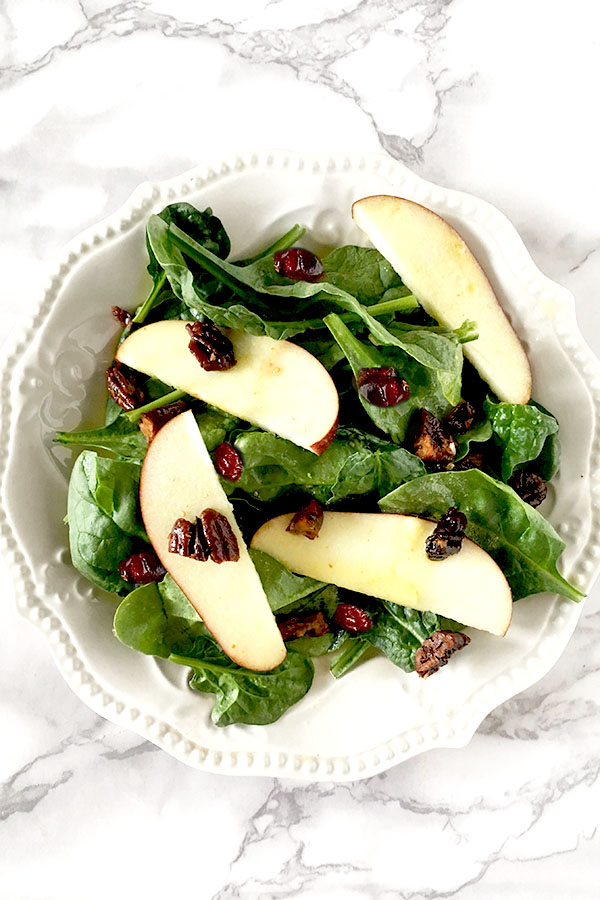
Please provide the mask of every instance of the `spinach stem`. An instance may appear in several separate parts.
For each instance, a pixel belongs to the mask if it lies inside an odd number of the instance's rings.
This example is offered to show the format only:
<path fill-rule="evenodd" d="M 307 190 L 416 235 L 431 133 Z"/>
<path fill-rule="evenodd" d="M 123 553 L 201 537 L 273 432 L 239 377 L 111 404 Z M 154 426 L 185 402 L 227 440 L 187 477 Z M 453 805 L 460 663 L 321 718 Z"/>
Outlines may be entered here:
<path fill-rule="evenodd" d="M 174 390 L 169 393 L 133 410 L 128 411 L 122 414 L 131 422 L 136 422 L 144 414 L 153 410 L 170 404 L 187 396 L 186 392 L 181 390 Z"/>
<path fill-rule="evenodd" d="M 352 666 L 358 661 L 370 646 L 369 642 L 363 639 L 357 639 L 349 642 L 345 645 L 336 659 L 330 666 L 331 674 L 336 678 L 341 677 Z"/>
<path fill-rule="evenodd" d="M 170 654 L 168 660 L 174 663 L 196 669 L 201 668 L 210 670 L 218 674 L 225 670 L 227 674 L 243 676 L 245 672 L 242 668 L 234 669 L 229 667 L 207 662 L 201 658 L 196 658 L 175 654 Z M 269 674 L 267 673 L 259 673 L 262 674 Z"/>
<path fill-rule="evenodd" d="M 196 250 L 194 246 L 195 242 L 179 228 L 171 223 L 168 227 L 168 232 L 171 239 L 176 246 L 187 256 L 199 264 L 203 268 L 235 293 L 242 297 L 246 298 L 248 289 L 244 289 L 236 280 L 228 275 L 217 265 Z"/>
<path fill-rule="evenodd" d="M 305 231 L 305 227 L 296 224 L 285 234 L 272 244 L 257 254 L 247 259 L 235 263 L 233 265 L 246 266 L 273 255 L 277 252 L 288 249 L 298 240 L 301 238 Z"/>
<path fill-rule="evenodd" d="M 153 287 L 149 295 L 132 320 L 132 323 L 141 324 L 145 319 L 151 310 L 157 297 L 165 284 L 166 274 L 163 270 L 158 278 Z"/>

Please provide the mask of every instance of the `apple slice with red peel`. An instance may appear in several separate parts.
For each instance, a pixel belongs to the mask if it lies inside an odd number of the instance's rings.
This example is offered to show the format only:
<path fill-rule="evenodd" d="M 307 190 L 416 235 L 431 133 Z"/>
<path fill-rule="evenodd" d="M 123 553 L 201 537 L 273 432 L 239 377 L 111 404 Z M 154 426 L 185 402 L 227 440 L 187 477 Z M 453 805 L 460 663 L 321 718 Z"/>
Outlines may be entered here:
<path fill-rule="evenodd" d="M 226 654 L 241 666 L 258 671 L 267 671 L 279 665 L 286 656 L 286 649 L 258 575 L 246 548 L 231 505 L 223 490 L 192 413 L 188 411 L 171 420 L 158 432 L 149 447 L 142 466 L 140 486 L 140 503 L 143 521 L 150 541 L 162 564 L 185 594 Z M 237 540 L 240 555 L 237 561 L 214 562 L 210 559 L 203 562 L 168 552 L 169 535 L 176 520 L 182 517 L 192 522 L 207 508 L 212 508 L 226 517 Z"/>
<path fill-rule="evenodd" d="M 293 514 L 282 515 L 267 521 L 254 535 L 250 546 L 272 555 L 294 572 L 358 592 L 423 611 L 430 611 L 496 635 L 504 635 L 511 621 L 512 597 L 510 588 L 501 570 L 491 557 L 474 542 L 464 537 L 460 552 L 443 560 L 432 561 L 426 555 L 424 543 L 435 527 L 433 522 L 415 517 L 395 514 L 338 512 L 326 511 L 318 537 L 313 541 L 286 531 Z"/>
<path fill-rule="evenodd" d="M 527 355 L 499 302 L 485 273 L 463 239 L 449 223 L 432 211 L 408 199 L 385 195 L 364 197 L 352 205 L 353 218 L 375 246 L 390 263 L 427 312 L 441 324 L 454 330 L 469 318 L 477 323 L 478 340 L 463 345 L 463 352 L 502 401 L 524 404 L 530 400 L 532 376 Z"/>
<path fill-rule="evenodd" d="M 119 347 L 116 356 L 118 361 L 271 432 L 319 455 L 329 446 L 336 432 L 339 404 L 337 390 L 328 372 L 314 356 L 295 344 L 222 328 L 232 342 L 236 360 L 235 366 L 225 371 L 205 371 L 189 349 L 190 337 L 184 320 L 167 320 L 145 326 L 131 333 Z"/>

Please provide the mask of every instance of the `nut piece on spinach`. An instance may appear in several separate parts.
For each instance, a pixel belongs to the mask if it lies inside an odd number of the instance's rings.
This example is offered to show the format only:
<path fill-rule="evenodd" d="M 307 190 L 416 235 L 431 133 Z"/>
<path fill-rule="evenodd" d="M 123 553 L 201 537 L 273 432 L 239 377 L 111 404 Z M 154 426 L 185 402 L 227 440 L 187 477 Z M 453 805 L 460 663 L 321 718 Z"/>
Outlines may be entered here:
<path fill-rule="evenodd" d="M 434 463 L 450 463 L 454 458 L 457 451 L 457 444 L 440 420 L 426 409 L 421 409 L 419 413 L 418 430 L 414 442 L 414 454 L 425 462 Z"/>
<path fill-rule="evenodd" d="M 166 406 L 157 408 L 141 415 L 138 424 L 141 432 L 150 444 L 160 429 L 169 421 L 187 409 L 187 404 L 182 399 Z"/>
<path fill-rule="evenodd" d="M 431 561 L 443 560 L 459 552 L 461 548 L 467 524 L 467 517 L 455 507 L 450 507 L 447 512 L 443 515 L 431 535 L 427 537 L 425 545 L 426 554 Z"/>
<path fill-rule="evenodd" d="M 508 483 L 523 500 L 531 506 L 535 508 L 543 502 L 547 495 L 547 488 L 546 483 L 538 474 L 526 470 L 522 470 L 517 473 L 510 479 Z"/>
<path fill-rule="evenodd" d="M 453 435 L 463 435 L 471 428 L 475 415 L 475 408 L 467 401 L 460 401 L 443 419 L 443 424 L 447 430 Z"/>
<path fill-rule="evenodd" d="M 209 559 L 219 564 L 226 561 L 239 561 L 239 546 L 236 538 L 226 517 L 213 509 L 208 508 L 201 513 L 194 523 L 184 518 L 177 519 L 170 533 L 168 541 L 168 548 L 169 552 L 203 562 Z"/>
<path fill-rule="evenodd" d="M 320 503 L 313 498 L 309 503 L 294 515 L 287 528 L 286 531 L 296 535 L 300 535 L 312 540 L 318 537 L 323 521 L 323 509 Z"/>
<path fill-rule="evenodd" d="M 227 336 L 211 322 L 202 323 L 201 322 L 187 323 L 186 328 L 190 335 L 189 349 L 205 371 L 224 371 L 233 367 L 236 362 L 233 345 Z"/>
<path fill-rule="evenodd" d="M 286 641 L 302 637 L 321 637 L 329 631 L 329 626 L 322 611 L 310 612 L 303 615 L 290 615 L 284 616 L 278 619 L 277 624 L 282 636 L 283 640 Z"/>
<path fill-rule="evenodd" d="M 113 401 L 124 410 L 132 410 L 144 404 L 145 400 L 144 392 L 137 383 L 137 373 L 129 367 L 118 362 L 114 362 L 106 371 L 106 383 L 108 392 Z"/>
<path fill-rule="evenodd" d="M 440 630 L 435 632 L 423 642 L 422 646 L 417 650 L 415 658 L 415 670 L 420 678 L 427 678 L 447 664 L 451 656 L 457 651 L 462 649 L 470 643 L 470 638 L 463 633 L 446 630 Z"/>

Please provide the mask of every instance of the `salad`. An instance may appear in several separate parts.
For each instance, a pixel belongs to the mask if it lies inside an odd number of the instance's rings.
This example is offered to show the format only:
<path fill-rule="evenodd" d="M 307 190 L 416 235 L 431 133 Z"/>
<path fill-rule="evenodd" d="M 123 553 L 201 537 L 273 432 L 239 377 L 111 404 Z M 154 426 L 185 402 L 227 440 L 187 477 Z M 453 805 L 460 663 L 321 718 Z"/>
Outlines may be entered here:
<path fill-rule="evenodd" d="M 253 258 L 229 263 L 230 240 L 218 216 L 185 203 L 171 204 L 147 222 L 146 239 L 153 289 L 134 312 L 112 307 L 120 332 L 115 360 L 106 374 L 107 396 L 104 425 L 92 430 L 57 433 L 56 442 L 84 448 L 75 460 L 69 486 L 67 519 L 72 563 L 90 582 L 115 596 L 114 634 L 128 647 L 190 669 L 189 688 L 214 695 L 211 717 L 215 725 L 272 723 L 311 689 L 315 657 L 327 656 L 332 677 L 341 678 L 364 657 L 378 653 L 414 677 L 430 677 L 477 636 L 468 627 L 505 634 L 514 601 L 545 590 L 578 601 L 582 596 L 557 570 L 564 544 L 538 509 L 560 464 L 559 426 L 552 413 L 530 398 L 531 378 L 526 355 L 476 260 L 456 232 L 432 212 L 400 198 L 374 197 L 356 202 L 353 217 L 378 249 L 347 245 L 318 256 L 299 245 L 305 230 L 297 225 Z"/>

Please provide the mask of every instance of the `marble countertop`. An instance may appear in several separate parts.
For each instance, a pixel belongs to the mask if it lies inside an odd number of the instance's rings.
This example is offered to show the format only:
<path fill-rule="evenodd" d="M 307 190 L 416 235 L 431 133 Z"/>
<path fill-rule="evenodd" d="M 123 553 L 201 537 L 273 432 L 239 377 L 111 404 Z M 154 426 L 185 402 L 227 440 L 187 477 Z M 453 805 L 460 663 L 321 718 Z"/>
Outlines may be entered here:
<path fill-rule="evenodd" d="M 52 255 L 75 233 L 117 208 L 140 181 L 175 175 L 208 158 L 260 145 L 311 150 L 386 151 L 432 181 L 483 196 L 509 215 L 541 270 L 575 292 L 580 328 L 596 353 L 600 353 L 597 287 L 600 280 L 600 250 L 597 107 L 599 7 L 585 0 L 562 4 L 540 0 L 367 0 L 222 0 L 218 6 L 193 0 L 53 0 L 5 0 L 0 6 L 0 261 L 4 280 L 0 301 L 0 338 L 4 338 L 32 303 Z M 4 589 L 0 615 L 0 897 L 14 900 L 180 895 L 211 898 L 469 898 L 596 898 L 600 876 L 600 708 L 600 589 L 589 596 L 579 628 L 560 661 L 543 681 L 494 711 L 464 750 L 434 750 L 370 780 L 341 786 L 210 775 L 192 770 L 89 711 L 65 686 L 38 634 L 14 612 L 12 584 L 2 568 Z"/>

